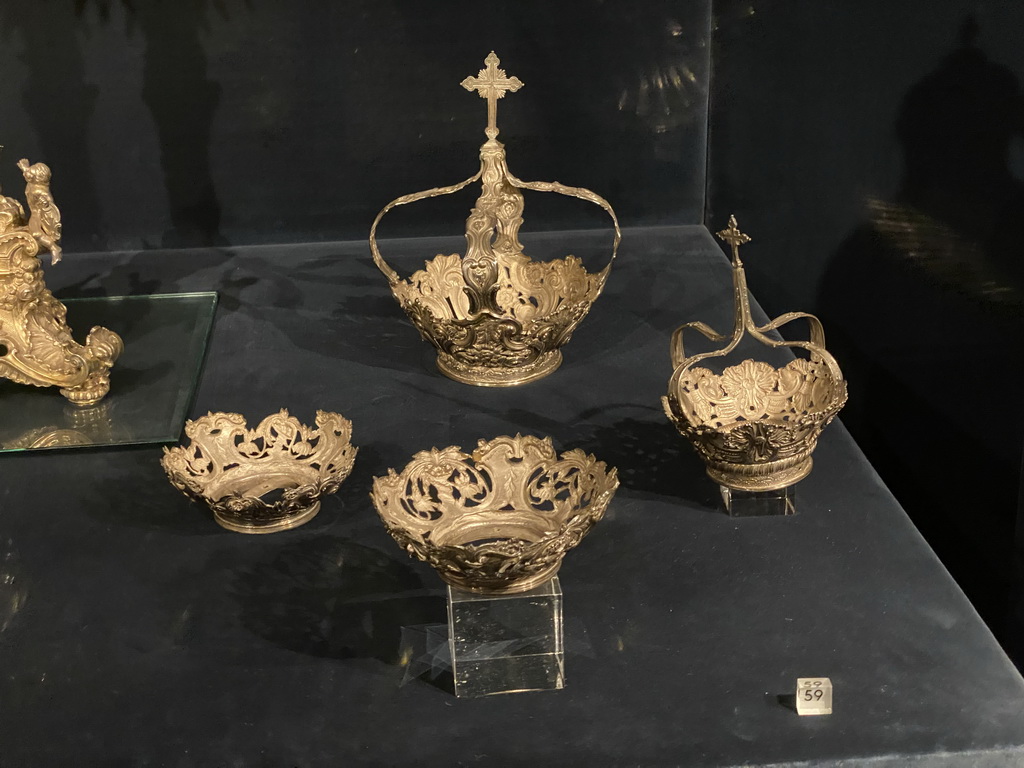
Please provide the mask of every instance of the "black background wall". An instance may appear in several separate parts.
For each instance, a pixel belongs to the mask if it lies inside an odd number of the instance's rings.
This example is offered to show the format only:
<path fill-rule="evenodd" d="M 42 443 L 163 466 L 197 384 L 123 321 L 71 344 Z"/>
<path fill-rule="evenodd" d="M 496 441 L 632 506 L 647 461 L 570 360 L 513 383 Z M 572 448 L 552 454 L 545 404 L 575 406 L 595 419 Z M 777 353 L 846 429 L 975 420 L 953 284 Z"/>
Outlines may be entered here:
<path fill-rule="evenodd" d="M 411 0 L 175 0 L 36 0 L 0 5 L 0 134 L 7 149 L 0 178 L 17 189 L 14 161 L 25 155 L 54 166 L 56 198 L 64 211 L 66 251 L 365 238 L 375 212 L 399 194 L 462 180 L 475 172 L 486 119 L 485 103 L 458 84 L 481 69 L 485 55 L 494 48 L 507 72 L 525 81 L 525 88 L 500 103 L 499 122 L 513 172 L 523 179 L 554 179 L 591 188 L 613 201 L 624 223 L 700 223 L 703 211 L 710 7 L 708 0 L 623 2 L 510 0 L 428 3 Z M 473 196 L 396 214 L 387 234 L 458 233 Z M 548 200 L 528 207 L 529 227 L 604 226 L 600 213 Z"/>
<path fill-rule="evenodd" d="M 830 343 L 850 381 L 851 397 L 842 417 L 885 480 L 1018 663 L 1024 660 L 1021 583 L 1020 475 L 1024 420 L 1019 404 L 1024 393 L 1024 265 L 1020 227 L 1024 212 L 1024 97 L 1019 78 L 1024 69 L 1024 4 L 1016 2 L 849 0 L 810 2 L 716 2 L 709 174 L 708 225 L 717 229 L 733 211 L 754 239 L 745 259 L 752 290 L 772 312 L 811 308 L 822 317 Z"/>

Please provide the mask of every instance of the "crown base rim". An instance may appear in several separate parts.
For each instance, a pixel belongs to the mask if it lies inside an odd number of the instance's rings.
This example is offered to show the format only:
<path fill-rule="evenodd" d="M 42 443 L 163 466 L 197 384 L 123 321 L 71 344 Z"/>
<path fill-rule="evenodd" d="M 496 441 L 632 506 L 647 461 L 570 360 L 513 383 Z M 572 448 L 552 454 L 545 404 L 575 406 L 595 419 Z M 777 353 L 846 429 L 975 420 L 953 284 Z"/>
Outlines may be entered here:
<path fill-rule="evenodd" d="M 460 362 L 450 355 L 439 353 L 436 359 L 436 366 L 442 374 L 455 381 L 473 386 L 488 387 L 509 387 L 522 385 L 548 376 L 560 367 L 563 358 L 560 350 L 553 350 L 544 353 L 528 365 L 512 368 L 499 368 L 483 366 L 471 366 Z"/>
<path fill-rule="evenodd" d="M 538 587 L 552 578 L 558 573 L 562 562 L 561 558 L 548 567 L 526 578 L 514 580 L 503 586 L 481 586 L 473 576 L 460 576 L 455 574 L 438 571 L 440 578 L 448 585 L 457 589 L 477 594 L 492 595 L 509 595 L 523 593 Z"/>
<path fill-rule="evenodd" d="M 707 474 L 714 482 L 734 490 L 758 492 L 777 491 L 795 484 L 808 476 L 813 466 L 812 457 L 808 456 L 802 461 L 791 466 L 751 475 L 751 469 L 756 469 L 758 465 L 738 465 L 730 464 L 707 467 Z"/>
<path fill-rule="evenodd" d="M 317 501 L 310 506 L 297 513 L 282 519 L 275 519 L 267 523 L 247 523 L 217 511 L 214 512 L 215 521 L 222 527 L 230 531 L 247 534 L 268 534 L 292 529 L 307 523 L 317 515 L 321 507 L 321 503 Z"/>

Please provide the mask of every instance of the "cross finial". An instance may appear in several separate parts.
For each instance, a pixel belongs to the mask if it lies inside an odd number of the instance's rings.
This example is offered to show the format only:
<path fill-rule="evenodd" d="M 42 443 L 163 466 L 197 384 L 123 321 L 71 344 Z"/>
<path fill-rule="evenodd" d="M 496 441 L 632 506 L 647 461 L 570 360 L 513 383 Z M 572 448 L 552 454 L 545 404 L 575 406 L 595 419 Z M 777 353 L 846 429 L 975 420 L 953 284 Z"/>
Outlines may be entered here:
<path fill-rule="evenodd" d="M 485 132 L 489 139 L 495 139 L 499 132 L 496 123 L 497 100 L 504 97 L 506 91 L 517 92 L 524 84 L 516 77 L 507 77 L 505 71 L 497 67 L 500 61 L 493 50 L 485 59 L 485 66 L 476 77 L 468 77 L 460 84 L 468 91 L 477 91 L 481 97 L 488 100 L 488 125 Z"/>
<path fill-rule="evenodd" d="M 728 223 L 728 227 L 718 232 L 717 236 L 732 247 L 733 259 L 734 264 L 738 266 L 742 264 L 739 257 L 739 246 L 747 243 L 751 241 L 750 237 L 739 230 L 735 216 L 731 215 Z"/>

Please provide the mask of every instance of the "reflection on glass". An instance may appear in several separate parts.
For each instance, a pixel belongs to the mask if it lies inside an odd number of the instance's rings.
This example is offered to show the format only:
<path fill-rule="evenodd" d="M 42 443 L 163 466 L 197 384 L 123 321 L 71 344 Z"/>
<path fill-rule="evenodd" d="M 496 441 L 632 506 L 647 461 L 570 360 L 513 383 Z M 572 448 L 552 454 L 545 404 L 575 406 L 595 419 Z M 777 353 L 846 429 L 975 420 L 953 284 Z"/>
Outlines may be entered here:
<path fill-rule="evenodd" d="M 169 442 L 178 438 L 197 383 L 218 297 L 214 292 L 144 296 L 90 298 L 65 301 L 70 322 L 84 329 L 96 324 L 117 328 L 125 343 L 125 351 L 117 364 L 117 374 L 108 397 L 95 406 L 81 409 L 70 405 L 55 391 L 30 388 L 9 382 L 0 383 L 3 419 L 0 423 L 0 452 L 60 448 Z"/>
<path fill-rule="evenodd" d="M 705 69 L 707 55 L 703 28 L 691 30 L 673 17 L 664 20 L 659 31 L 654 37 L 658 41 L 650 52 L 647 61 L 642 64 L 632 82 L 621 89 L 617 108 L 622 112 L 632 113 L 646 124 L 653 133 L 662 134 L 693 122 L 705 105 L 705 88 L 697 74 Z"/>
<path fill-rule="evenodd" d="M 883 242 L 890 246 L 910 264 L 921 269 L 936 284 L 954 289 L 960 294 L 973 298 L 997 308 L 1018 311 L 1022 303 L 1022 291 L 1002 265 L 986 251 L 985 244 L 965 235 L 945 222 L 907 203 L 890 202 L 874 197 L 867 197 L 866 202 L 872 227 L 883 237 Z"/>
<path fill-rule="evenodd" d="M 5 450 L 52 448 L 61 448 L 108 443 L 112 442 L 112 423 L 109 404 L 101 402 L 93 406 L 81 408 L 69 405 L 64 406 L 64 421 L 60 424 L 48 424 L 30 429 L 19 436 L 7 438 L 0 446 Z"/>

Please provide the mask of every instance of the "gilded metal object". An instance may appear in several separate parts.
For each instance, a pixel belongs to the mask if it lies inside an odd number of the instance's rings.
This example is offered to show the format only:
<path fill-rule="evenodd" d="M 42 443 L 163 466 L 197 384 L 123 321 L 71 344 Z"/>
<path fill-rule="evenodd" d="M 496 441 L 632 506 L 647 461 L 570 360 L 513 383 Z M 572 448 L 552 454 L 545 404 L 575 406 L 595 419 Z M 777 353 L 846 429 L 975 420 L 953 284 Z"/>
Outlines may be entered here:
<path fill-rule="evenodd" d="M 59 211 L 50 192 L 51 171 L 47 165 L 22 159 L 18 164 L 26 182 L 26 194 L 30 215 L 26 217 L 20 201 L 0 194 L 0 376 L 18 383 L 41 387 L 58 386 L 63 396 L 75 405 L 86 406 L 96 404 L 110 389 L 109 370 L 123 350 L 123 342 L 116 333 L 100 326 L 91 328 L 84 346 L 75 342 L 66 321 L 66 308 L 46 288 L 39 254 L 50 252 L 53 265 L 61 260 L 61 224 Z"/>
<path fill-rule="evenodd" d="M 481 386 L 514 386 L 546 376 L 561 364 L 561 350 L 603 289 L 622 236 L 611 204 L 591 191 L 554 182 L 525 182 L 512 175 L 507 166 L 504 145 L 497 141 L 497 100 L 522 88 L 522 82 L 498 68 L 499 59 L 492 51 L 478 76 L 466 78 L 461 85 L 488 101 L 487 140 L 480 149 L 481 169 L 475 176 L 457 184 L 405 195 L 387 204 L 372 224 L 369 241 L 375 263 L 388 280 L 393 293 L 424 339 L 436 346 L 438 370 L 456 381 Z M 376 232 L 381 220 L 392 208 L 432 197 L 455 193 L 480 179 L 483 189 L 466 223 L 467 254 L 438 255 L 408 279 L 403 279 L 386 263 L 377 245 Z M 518 239 L 524 208 L 523 189 L 561 194 L 594 203 L 607 212 L 613 221 L 614 233 L 611 260 L 599 273 L 590 274 L 575 255 L 548 262 L 535 262 L 526 255 Z"/>
<path fill-rule="evenodd" d="M 616 471 L 577 448 L 557 456 L 550 439 L 519 435 L 480 441 L 471 455 L 464 452 L 457 446 L 418 452 L 400 474 L 389 468 L 387 476 L 375 477 L 371 498 L 387 530 L 407 553 L 433 566 L 445 582 L 460 589 L 493 594 L 507 594 L 528 591 L 555 576 L 567 551 L 576 546 L 605 512 L 619 484 Z"/>
<path fill-rule="evenodd" d="M 334 493 L 351 472 L 358 449 L 350 445 L 352 423 L 337 413 L 316 411 L 316 429 L 303 425 L 285 410 L 267 417 L 253 430 L 246 429 L 246 419 L 240 414 L 217 412 L 186 423 L 185 432 L 191 443 L 165 450 L 161 463 L 171 483 L 191 499 L 205 503 L 213 510 L 216 521 L 225 528 L 244 533 L 270 533 L 296 527 L 312 519 L 319 511 L 321 497 Z"/>
<path fill-rule="evenodd" d="M 691 442 L 707 464 L 708 475 L 719 484 L 736 490 L 769 491 L 787 487 L 804 478 L 812 468 L 812 453 L 821 432 L 847 401 L 847 386 L 837 363 L 825 348 L 823 326 L 815 316 L 801 312 L 789 312 L 762 326 L 754 325 L 739 247 L 751 239 L 737 228 L 735 217 L 730 218 L 728 227 L 717 235 L 731 246 L 734 288 L 734 326 L 731 336 L 720 334 L 702 322 L 687 323 L 676 330 L 671 340 L 671 353 L 674 369 L 663 404 L 668 417 Z M 735 349 L 745 334 L 770 348 L 786 347 L 804 349 L 811 359 L 795 359 L 780 368 L 751 359 L 726 368 L 719 375 L 696 363 L 726 356 Z M 684 352 L 683 332 L 690 327 L 714 342 L 729 342 L 722 349 L 687 357 Z M 807 320 L 810 327 L 809 341 L 784 341 L 767 335 L 797 318 Z"/>

